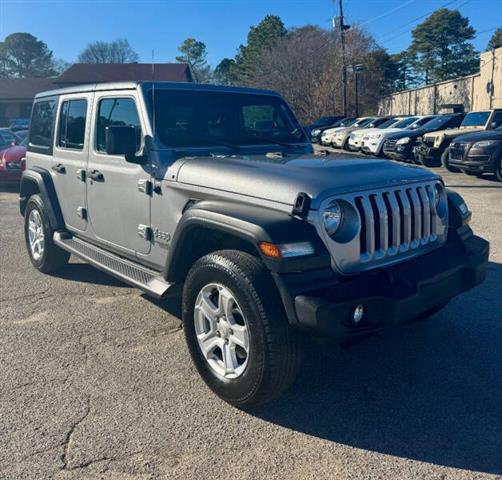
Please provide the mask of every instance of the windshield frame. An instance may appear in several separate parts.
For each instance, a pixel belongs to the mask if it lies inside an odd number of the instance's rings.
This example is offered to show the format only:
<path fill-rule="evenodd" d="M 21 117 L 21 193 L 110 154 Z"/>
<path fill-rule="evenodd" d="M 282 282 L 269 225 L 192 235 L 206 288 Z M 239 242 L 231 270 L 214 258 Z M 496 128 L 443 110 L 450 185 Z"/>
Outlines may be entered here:
<path fill-rule="evenodd" d="M 459 128 L 466 127 L 482 127 L 486 126 L 488 121 L 490 120 L 491 113 L 488 109 L 488 111 L 480 111 L 470 112 L 466 114 Z M 486 114 L 486 119 L 484 123 L 482 124 L 474 124 L 468 125 L 463 123 L 468 119 L 469 116 L 473 117 L 473 116 L 477 114 L 477 115 L 482 114 Z"/>

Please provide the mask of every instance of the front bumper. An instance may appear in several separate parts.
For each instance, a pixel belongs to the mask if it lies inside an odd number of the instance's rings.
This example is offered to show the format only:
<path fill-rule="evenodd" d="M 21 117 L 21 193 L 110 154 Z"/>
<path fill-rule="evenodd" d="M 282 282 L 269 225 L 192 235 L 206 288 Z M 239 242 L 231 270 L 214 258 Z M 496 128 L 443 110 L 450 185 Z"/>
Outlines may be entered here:
<path fill-rule="evenodd" d="M 381 149 L 381 141 L 379 140 L 364 140 L 361 145 L 361 149 L 364 153 L 369 154 L 377 155 L 380 153 Z"/>
<path fill-rule="evenodd" d="M 441 161 L 441 157 L 443 150 L 429 146 L 423 143 L 413 147 L 413 154 L 416 161 L 420 163 L 424 163 L 424 161 L 431 162 L 435 163 L 439 165 Z"/>
<path fill-rule="evenodd" d="M 310 285 L 318 285 L 315 289 L 301 292 L 299 277 L 281 277 L 280 291 L 284 301 L 285 291 L 290 295 L 291 303 L 289 311 L 286 304 L 286 310 L 291 321 L 301 328 L 317 333 L 343 339 L 376 331 L 388 326 L 414 319 L 449 301 L 453 297 L 476 286 L 485 279 L 489 252 L 489 243 L 480 237 L 471 236 L 463 242 L 455 233 L 455 238 L 434 252 L 388 267 L 362 273 L 344 280 L 330 280 L 327 270 L 315 278 L 312 271 L 308 280 Z M 356 326 L 352 320 L 353 310 L 358 305 L 363 305 L 365 313 L 363 318 Z"/>
<path fill-rule="evenodd" d="M 464 171 L 481 174 L 486 172 L 491 173 L 495 172 L 496 168 L 496 163 L 499 155 L 498 151 L 494 152 L 490 152 L 486 151 L 476 155 L 468 154 L 464 155 L 463 158 L 453 158 L 450 153 L 449 164 L 458 168 Z"/>
<path fill-rule="evenodd" d="M 402 161 L 408 161 L 413 159 L 413 146 L 410 144 L 398 145 L 394 145 L 396 146 L 390 148 L 386 148 L 386 144 L 385 143 L 383 149 L 384 155 L 392 159 Z"/>

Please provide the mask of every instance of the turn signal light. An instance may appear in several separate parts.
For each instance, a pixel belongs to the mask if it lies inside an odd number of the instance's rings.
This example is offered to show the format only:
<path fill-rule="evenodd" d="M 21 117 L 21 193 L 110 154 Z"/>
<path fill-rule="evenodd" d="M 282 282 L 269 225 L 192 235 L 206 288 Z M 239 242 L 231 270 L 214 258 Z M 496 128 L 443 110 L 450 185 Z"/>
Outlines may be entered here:
<path fill-rule="evenodd" d="M 282 257 L 280 248 L 276 245 L 268 242 L 259 242 L 259 247 L 261 251 L 264 255 L 272 258 L 276 258 L 278 259 Z"/>

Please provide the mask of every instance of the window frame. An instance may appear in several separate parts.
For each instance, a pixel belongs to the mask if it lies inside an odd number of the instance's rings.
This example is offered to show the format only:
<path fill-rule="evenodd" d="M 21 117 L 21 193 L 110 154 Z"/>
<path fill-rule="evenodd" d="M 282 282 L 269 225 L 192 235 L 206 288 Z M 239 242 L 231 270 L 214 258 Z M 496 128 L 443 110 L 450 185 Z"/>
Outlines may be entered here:
<path fill-rule="evenodd" d="M 86 97 L 68 97 L 62 99 L 59 106 L 58 111 L 56 126 L 54 134 L 54 141 L 56 145 L 57 149 L 63 150 L 67 150 L 75 152 L 81 152 L 85 150 L 87 126 L 88 119 L 90 118 L 89 111 L 89 99 Z M 61 125 L 61 117 L 63 110 L 64 106 L 67 102 L 69 104 L 73 101 L 86 101 L 86 114 L 84 128 L 84 142 L 81 148 L 74 148 L 61 145 L 59 136 Z"/>
<path fill-rule="evenodd" d="M 49 155 L 53 154 L 55 134 L 58 115 L 59 109 L 59 101 L 60 95 L 55 95 L 57 96 L 43 97 L 34 100 L 33 104 L 30 119 L 30 127 L 28 136 L 27 151 L 42 154 Z M 52 125 L 50 141 L 48 146 L 39 145 L 31 143 L 32 127 L 32 123 L 34 110 L 36 106 L 40 103 L 47 102 L 51 102 L 51 101 L 55 103 L 55 112 L 53 116 Z"/>
<path fill-rule="evenodd" d="M 130 94 L 119 95 L 121 94 L 112 94 L 109 92 L 105 95 L 96 96 L 94 102 L 94 119 L 92 127 L 93 128 L 92 137 L 92 150 L 94 155 L 99 156 L 103 156 L 115 158 L 125 157 L 122 155 L 113 155 L 109 154 L 105 151 L 100 151 L 98 148 L 98 128 L 100 105 L 103 100 L 124 99 L 131 99 L 135 105 L 141 131 L 140 140 L 140 144 L 136 154 L 140 154 L 144 147 L 144 138 L 146 134 L 146 131 L 141 112 L 139 108 L 139 99 L 135 96 Z"/>

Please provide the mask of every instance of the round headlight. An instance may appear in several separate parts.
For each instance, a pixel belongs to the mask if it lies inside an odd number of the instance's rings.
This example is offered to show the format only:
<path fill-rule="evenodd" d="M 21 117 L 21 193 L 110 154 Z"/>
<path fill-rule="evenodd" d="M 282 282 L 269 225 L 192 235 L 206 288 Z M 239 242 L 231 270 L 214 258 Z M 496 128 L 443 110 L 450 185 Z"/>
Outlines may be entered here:
<path fill-rule="evenodd" d="M 323 219 L 324 227 L 329 236 L 334 236 L 340 226 L 342 218 L 342 211 L 340 206 L 337 201 L 332 201 L 328 206 L 322 213 Z"/>

